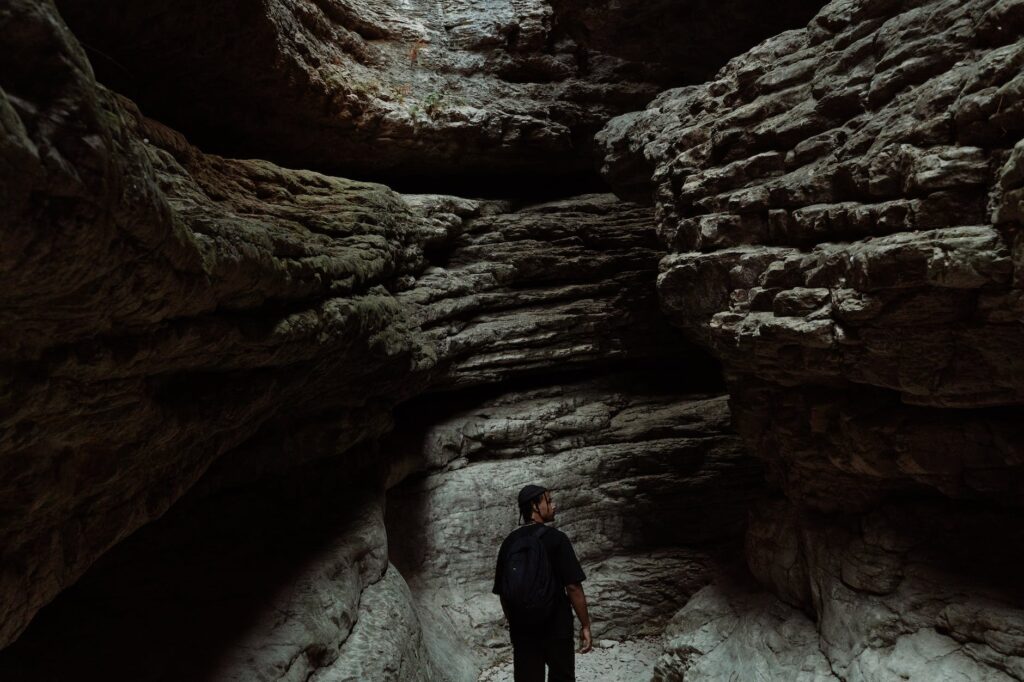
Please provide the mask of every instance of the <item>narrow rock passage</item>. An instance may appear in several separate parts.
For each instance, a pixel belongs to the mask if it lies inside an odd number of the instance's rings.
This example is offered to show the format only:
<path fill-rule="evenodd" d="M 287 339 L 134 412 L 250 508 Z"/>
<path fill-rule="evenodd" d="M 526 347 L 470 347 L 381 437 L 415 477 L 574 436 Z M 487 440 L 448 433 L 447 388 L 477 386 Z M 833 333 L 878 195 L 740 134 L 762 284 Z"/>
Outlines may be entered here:
<path fill-rule="evenodd" d="M 492 590 L 496 548 L 515 524 L 514 491 L 529 481 L 549 486 L 583 567 L 597 651 L 576 657 L 579 682 L 767 680 L 790 682 L 1024 682 L 1024 103 L 1024 0 L 261 0 L 108 0 L 5 0 L 0 6 L 0 425 L 0 682 L 493 682 L 512 679 L 506 621 Z"/>

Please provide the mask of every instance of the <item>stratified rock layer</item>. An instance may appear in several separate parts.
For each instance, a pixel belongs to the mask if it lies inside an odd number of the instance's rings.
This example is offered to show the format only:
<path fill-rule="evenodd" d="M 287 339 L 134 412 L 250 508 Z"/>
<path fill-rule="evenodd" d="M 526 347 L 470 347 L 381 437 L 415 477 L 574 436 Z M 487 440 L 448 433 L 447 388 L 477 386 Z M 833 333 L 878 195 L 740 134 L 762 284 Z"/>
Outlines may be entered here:
<path fill-rule="evenodd" d="M 404 323 L 404 312 L 383 285 L 423 263 L 418 220 L 397 194 L 383 188 L 258 163 L 205 157 L 168 129 L 144 119 L 126 102 L 95 84 L 83 53 L 48 3 L 14 2 L 0 11 L 0 32 L 7 47 L 0 72 L 3 139 L 0 268 L 2 325 L 3 415 L 0 425 L 0 597 L 3 603 L 0 642 L 10 642 L 38 608 L 79 577 L 98 555 L 141 525 L 163 514 L 219 456 L 239 445 L 271 421 L 319 415 L 337 431 L 328 451 L 338 454 L 388 428 L 388 407 L 418 383 L 409 374 L 427 350 Z M 40 56 L 33 74 L 22 71 L 27 55 Z M 278 461 L 309 456 L 277 453 Z"/>
<path fill-rule="evenodd" d="M 750 568 L 782 599 L 817 616 L 818 647 L 842 680 L 1019 679 L 1024 601 L 1011 579 L 982 570 L 982 565 L 1019 565 L 1023 464 L 1020 444 L 1024 381 L 1020 228 L 1024 101 L 1024 4 L 1019 2 L 889 1 L 832 1 L 805 29 L 783 33 L 734 60 L 710 83 L 664 92 L 647 110 L 615 119 L 598 137 L 606 152 L 604 171 L 622 196 L 653 198 L 660 235 L 673 253 L 662 261 L 658 292 L 669 317 L 724 361 L 737 428 L 790 502 L 755 511 L 747 545 Z M 664 679 L 717 679 L 729 663 L 721 651 L 747 651 L 751 661 L 770 661 L 780 645 L 742 628 L 717 633 L 723 647 L 704 647 L 698 618 L 691 614 Z M 762 620 L 775 608 L 722 589 L 711 597 L 725 610 Z M 777 662 L 792 680 L 809 658 Z M 793 642 L 794 652 L 808 644 L 803 633 Z"/>
<path fill-rule="evenodd" d="M 674 252 L 663 261 L 658 292 L 671 318 L 722 358 L 732 378 L 734 407 L 741 428 L 762 455 L 777 462 L 777 475 L 793 496 L 821 507 L 877 501 L 878 492 L 932 487 L 949 496 L 1020 501 L 1019 407 L 1024 400 L 1019 231 L 1024 45 L 1020 2 L 922 3 L 834 2 L 805 29 L 780 35 L 731 63 L 710 84 L 667 92 L 647 111 L 617 119 L 603 132 L 608 176 L 629 191 L 641 186 L 645 168 L 652 175 L 659 232 Z M 836 500 L 831 489 L 840 480 L 852 488 L 850 499 Z"/>
<path fill-rule="evenodd" d="M 3 323 L 17 332 L 0 338 L 0 356 L 6 368 L 0 429 L 0 595 L 4 609 L 0 643 L 13 642 L 38 610 L 75 581 L 110 548 L 168 511 L 187 491 L 212 500 L 322 460 L 338 460 L 357 472 L 387 466 L 392 456 L 371 447 L 392 427 L 392 407 L 425 390 L 453 390 L 584 367 L 653 361 L 693 351 L 692 368 L 708 360 L 685 344 L 657 314 L 655 279 L 660 253 L 649 210 L 599 194 L 522 208 L 503 202 L 428 195 L 401 196 L 384 187 L 280 168 L 268 162 L 231 160 L 202 153 L 176 132 L 142 115 L 132 103 L 96 84 L 83 53 L 49 4 L 18 2 L 0 12 L 0 30 L 13 55 L 44 54 L 38 74 L 28 79 L 8 55 L 0 72 L 5 131 L 3 155 Z M 285 656 L 342 642 L 349 630 L 325 634 L 314 628 L 292 638 Z M 241 658 L 225 664 L 221 674 L 245 677 L 256 663 Z M 254 651 L 277 641 L 274 629 L 255 632 L 245 646 Z M 252 659 L 288 677 L 275 655 Z M 331 662 L 317 654 L 306 673 Z M 708 371 L 693 370 L 694 381 L 705 381 Z M 352 598 L 373 581 L 360 580 Z M 404 611 L 394 616 L 412 629 Z"/>
<path fill-rule="evenodd" d="M 1018 263 L 1014 243 L 1019 215 L 1020 136 L 1024 131 L 1019 4 L 1013 2 L 935 2 L 917 3 L 832 3 L 804 30 L 787 33 L 732 61 L 711 84 L 664 93 L 648 111 L 615 120 L 602 134 L 612 181 L 642 163 L 653 170 L 659 230 L 675 253 L 663 262 L 659 285 L 665 307 L 674 320 L 704 340 L 735 369 L 783 384 L 846 380 L 895 390 L 906 403 L 969 407 L 1021 403 L 1024 380 L 1012 350 L 1021 347 Z"/>
<path fill-rule="evenodd" d="M 821 4 L 820 0 L 794 0 L 769 6 L 747 0 L 676 2 L 579 3 L 574 0 L 399 1 L 285 0 L 160 3 L 148 0 L 119 0 L 100 7 L 78 0 L 60 0 L 61 12 L 87 45 L 105 83 L 137 100 L 146 111 L 187 132 L 199 144 L 231 153 L 352 174 L 425 177 L 438 173 L 468 178 L 482 170 L 496 176 L 530 171 L 548 176 L 591 171 L 590 137 L 611 116 L 645 105 L 661 88 L 706 77 L 731 56 L 778 30 L 804 23 Z"/>
<path fill-rule="evenodd" d="M 653 215 L 649 208 L 621 202 L 611 195 L 588 195 L 511 210 L 502 202 L 476 202 L 427 195 L 406 197 L 409 202 L 441 225 L 437 231 L 448 236 L 448 242 L 436 245 L 430 255 L 435 264 L 407 283 L 397 298 L 407 308 L 410 324 L 423 331 L 437 358 L 433 388 L 451 390 L 494 384 L 513 376 L 567 371 L 580 367 L 640 360 L 665 360 L 680 357 L 689 347 L 659 313 L 655 279 L 662 250 L 652 229 Z M 688 363 L 696 372 L 705 358 L 696 351 Z"/>

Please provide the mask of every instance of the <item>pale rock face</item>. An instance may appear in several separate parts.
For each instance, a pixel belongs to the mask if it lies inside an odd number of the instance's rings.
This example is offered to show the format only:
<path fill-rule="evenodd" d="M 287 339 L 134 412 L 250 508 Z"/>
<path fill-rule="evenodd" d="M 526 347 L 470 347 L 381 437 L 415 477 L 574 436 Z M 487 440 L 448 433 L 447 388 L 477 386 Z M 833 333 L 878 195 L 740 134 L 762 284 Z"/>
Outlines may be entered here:
<path fill-rule="evenodd" d="M 458 652 L 444 651 L 430 651 L 426 642 L 434 634 L 421 621 L 417 614 L 409 588 L 394 566 L 390 566 L 381 579 L 364 590 L 361 596 L 359 616 L 351 633 L 341 647 L 335 663 L 319 670 L 306 678 L 310 682 L 343 682 L 349 680 L 407 680 L 411 682 L 433 682 L 437 680 L 454 679 L 453 668 L 457 669 Z"/>
<path fill-rule="evenodd" d="M 651 679 L 655 682 L 698 682 L 726 679 L 760 680 L 791 680 L 795 682 L 830 682 L 840 680 L 829 667 L 829 662 L 819 649 L 818 636 L 813 625 L 804 614 L 751 585 L 723 580 L 700 589 L 672 619 L 665 630 L 666 650 L 658 662 Z"/>
<path fill-rule="evenodd" d="M 523 485 L 536 481 L 550 488 L 559 510 L 553 524 L 568 535 L 587 575 L 584 587 L 590 606 L 595 637 L 628 637 L 659 633 L 667 618 L 724 565 L 734 564 L 749 505 L 759 496 L 760 469 L 743 453 L 730 429 L 725 398 L 682 394 L 656 373 L 625 373 L 598 380 L 510 392 L 444 418 L 399 447 L 418 446 L 421 465 L 430 468 L 426 476 L 392 488 L 387 501 L 390 558 L 409 582 L 420 606 L 456 636 L 452 648 L 484 650 L 509 645 L 498 598 L 491 594 L 498 546 L 519 521 L 514 496 Z"/>
<path fill-rule="evenodd" d="M 156 681 L 195 679 L 253 682 L 306 680 L 327 670 L 376 665 L 366 651 L 367 630 L 383 629 L 411 635 L 389 651 L 389 661 L 417 661 L 422 654 L 415 636 L 416 622 L 402 605 L 403 584 L 395 571 L 388 569 L 383 500 L 370 473 L 356 471 L 352 463 L 321 462 L 254 484 L 209 496 L 190 494 L 161 519 L 148 525 L 107 553 L 84 578 L 39 615 L 26 634 L 0 654 L 0 678 L 16 680 L 90 679 Z"/>

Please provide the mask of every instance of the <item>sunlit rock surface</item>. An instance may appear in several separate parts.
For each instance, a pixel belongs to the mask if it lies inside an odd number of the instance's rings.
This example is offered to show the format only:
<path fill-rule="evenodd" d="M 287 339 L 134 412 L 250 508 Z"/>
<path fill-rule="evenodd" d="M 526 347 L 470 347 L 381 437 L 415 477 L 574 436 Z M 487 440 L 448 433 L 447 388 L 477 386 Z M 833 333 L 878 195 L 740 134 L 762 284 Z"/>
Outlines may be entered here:
<path fill-rule="evenodd" d="M 724 566 L 736 563 L 749 507 L 760 495 L 761 467 L 744 453 L 730 427 L 725 398 L 678 393 L 678 381 L 651 371 L 508 392 L 432 421 L 431 426 L 394 445 L 415 455 L 407 466 L 426 467 L 426 473 L 392 489 L 387 500 L 390 556 L 410 584 L 420 606 L 453 634 L 454 648 L 478 650 L 508 645 L 499 602 L 491 593 L 498 546 L 519 523 L 514 496 L 523 485 L 536 481 L 550 488 L 559 508 L 555 524 L 571 538 L 587 577 L 584 586 L 593 615 L 595 637 L 625 637 L 660 633 L 668 617 Z"/>

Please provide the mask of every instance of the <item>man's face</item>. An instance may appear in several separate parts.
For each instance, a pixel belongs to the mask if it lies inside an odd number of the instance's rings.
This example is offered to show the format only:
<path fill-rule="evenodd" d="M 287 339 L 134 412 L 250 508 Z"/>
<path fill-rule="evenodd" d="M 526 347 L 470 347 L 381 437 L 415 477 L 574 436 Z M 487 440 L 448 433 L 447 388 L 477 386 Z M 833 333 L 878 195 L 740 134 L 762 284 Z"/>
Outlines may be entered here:
<path fill-rule="evenodd" d="M 551 493 L 544 493 L 541 498 L 537 506 L 537 510 L 544 522 L 551 522 L 555 519 L 556 506 L 550 494 Z"/>

